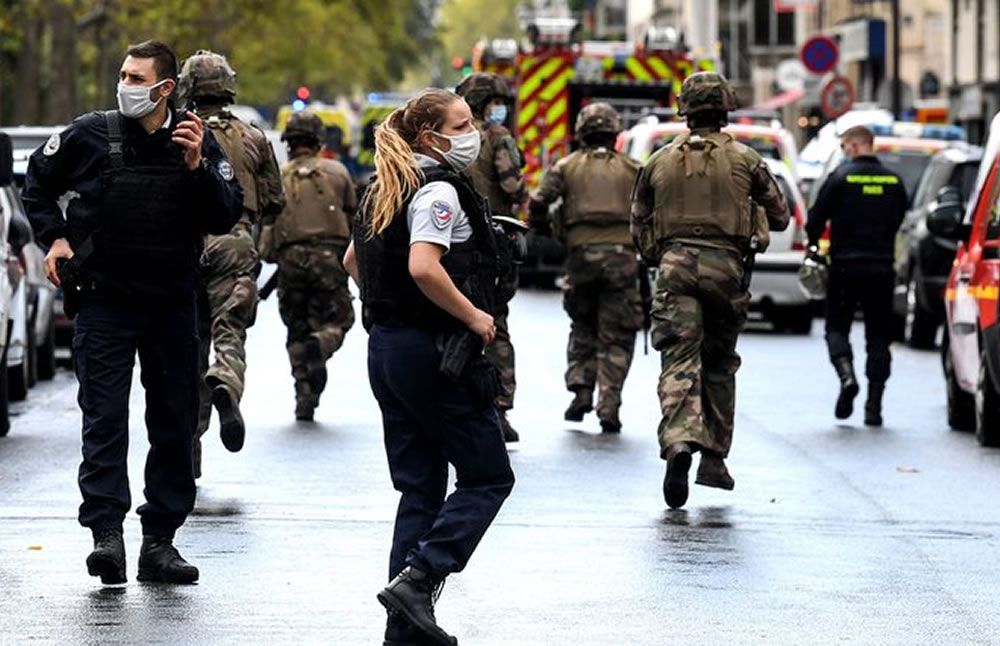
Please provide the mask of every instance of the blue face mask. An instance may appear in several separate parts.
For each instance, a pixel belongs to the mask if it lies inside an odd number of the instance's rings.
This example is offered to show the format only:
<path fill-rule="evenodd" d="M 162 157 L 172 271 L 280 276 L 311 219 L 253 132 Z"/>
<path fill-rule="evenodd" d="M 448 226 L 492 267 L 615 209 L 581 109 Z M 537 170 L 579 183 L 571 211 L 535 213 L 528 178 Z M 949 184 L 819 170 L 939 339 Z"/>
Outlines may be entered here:
<path fill-rule="evenodd" d="M 506 122 L 508 110 L 506 105 L 499 105 L 497 106 L 491 106 L 489 109 L 486 120 L 495 125 L 501 125 Z"/>

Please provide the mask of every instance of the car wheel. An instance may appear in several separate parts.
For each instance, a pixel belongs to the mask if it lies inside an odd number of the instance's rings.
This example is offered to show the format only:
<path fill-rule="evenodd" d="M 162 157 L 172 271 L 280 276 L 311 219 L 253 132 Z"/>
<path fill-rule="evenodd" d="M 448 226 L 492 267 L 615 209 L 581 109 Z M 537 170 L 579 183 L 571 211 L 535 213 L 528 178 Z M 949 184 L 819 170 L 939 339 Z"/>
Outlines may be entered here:
<path fill-rule="evenodd" d="M 41 380 L 50 380 L 54 377 L 56 369 L 55 346 L 55 328 L 54 321 L 50 316 L 50 322 L 46 336 L 41 345 L 38 346 L 36 356 L 36 364 L 37 378 Z"/>
<path fill-rule="evenodd" d="M 987 362 L 986 350 L 982 349 L 980 356 L 980 364 L 977 391 L 975 397 L 975 425 L 976 437 L 981 446 L 994 447 L 1000 446 L 1000 394 L 997 390 L 997 386 L 991 377 Z"/>
<path fill-rule="evenodd" d="M 0 437 L 7 435 L 10 429 L 10 423 L 8 397 L 7 370 L 0 370 Z M 7 346 L 5 343 L 1 354 L 0 355 L 0 365 L 5 365 L 7 358 Z M 9 339 L 9 331 L 7 337 Z"/>
<path fill-rule="evenodd" d="M 945 339 L 941 347 L 942 359 L 942 365 L 946 382 L 947 408 L 948 424 L 952 429 L 962 431 L 972 431 L 975 427 L 975 401 L 973 396 L 961 389 L 954 374 L 953 361 L 950 354 L 950 346 L 946 330 Z"/>
<path fill-rule="evenodd" d="M 906 340 L 910 346 L 916 349 L 934 349 L 936 340 L 938 324 L 932 312 L 928 311 L 920 302 L 917 286 L 916 276 L 911 276 L 907 285 L 906 310 L 904 334 Z"/>
<path fill-rule="evenodd" d="M 777 311 L 773 321 L 776 327 L 783 328 L 794 334 L 799 334 L 808 335 L 812 330 L 813 313 L 810 305 L 804 306 L 796 306 L 783 308 Z"/>

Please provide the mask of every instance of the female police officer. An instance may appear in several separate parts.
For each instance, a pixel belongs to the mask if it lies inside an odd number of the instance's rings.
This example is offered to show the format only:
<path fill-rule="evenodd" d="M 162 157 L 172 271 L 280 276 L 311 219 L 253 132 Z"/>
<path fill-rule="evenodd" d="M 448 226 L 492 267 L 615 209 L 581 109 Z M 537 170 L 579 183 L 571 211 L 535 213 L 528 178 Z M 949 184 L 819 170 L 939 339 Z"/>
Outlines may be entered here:
<path fill-rule="evenodd" d="M 437 626 L 433 611 L 434 592 L 448 574 L 462 570 L 512 488 L 514 480 L 493 403 L 497 381 L 481 352 L 496 334 L 492 312 L 498 266 L 496 244 L 484 201 L 460 173 L 477 158 L 480 142 L 468 105 L 458 96 L 444 90 L 427 90 L 390 115 L 376 131 L 376 181 L 368 188 L 344 265 L 360 285 L 365 327 L 369 330 L 369 380 L 383 415 L 385 446 L 394 487 L 401 493 L 390 559 L 390 584 L 377 595 L 389 612 L 385 644 L 453 644 L 457 641 Z M 457 469 L 456 490 L 445 499 L 449 462 Z"/>

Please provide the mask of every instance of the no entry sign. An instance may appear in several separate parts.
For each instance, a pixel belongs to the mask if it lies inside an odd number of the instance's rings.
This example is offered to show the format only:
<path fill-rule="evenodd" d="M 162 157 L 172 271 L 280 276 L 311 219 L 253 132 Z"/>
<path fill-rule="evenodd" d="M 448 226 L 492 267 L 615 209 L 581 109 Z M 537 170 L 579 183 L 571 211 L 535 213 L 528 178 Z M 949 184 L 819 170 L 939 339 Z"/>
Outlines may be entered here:
<path fill-rule="evenodd" d="M 836 42 L 831 38 L 824 36 L 811 37 L 803 46 L 800 55 L 801 60 L 808 70 L 816 74 L 822 74 L 833 70 L 838 62 L 839 54 Z"/>
<path fill-rule="evenodd" d="M 850 80 L 842 76 L 834 76 L 822 88 L 820 97 L 821 109 L 828 118 L 835 119 L 849 111 L 853 105 L 855 98 L 855 91 Z"/>

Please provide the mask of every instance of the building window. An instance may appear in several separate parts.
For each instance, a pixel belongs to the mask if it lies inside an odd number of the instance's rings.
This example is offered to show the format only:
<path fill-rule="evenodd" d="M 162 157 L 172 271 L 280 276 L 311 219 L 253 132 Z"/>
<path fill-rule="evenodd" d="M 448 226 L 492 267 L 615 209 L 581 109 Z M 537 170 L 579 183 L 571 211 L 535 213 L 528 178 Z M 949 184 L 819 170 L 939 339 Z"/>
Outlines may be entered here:
<path fill-rule="evenodd" d="M 767 46 L 772 44 L 781 45 L 795 45 L 795 39 L 794 12 L 774 13 L 773 0 L 754 0 L 753 31 L 753 44 L 759 46 Z M 775 34 L 771 33 L 772 21 L 776 27 Z"/>

